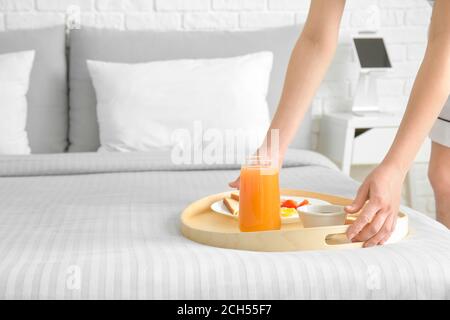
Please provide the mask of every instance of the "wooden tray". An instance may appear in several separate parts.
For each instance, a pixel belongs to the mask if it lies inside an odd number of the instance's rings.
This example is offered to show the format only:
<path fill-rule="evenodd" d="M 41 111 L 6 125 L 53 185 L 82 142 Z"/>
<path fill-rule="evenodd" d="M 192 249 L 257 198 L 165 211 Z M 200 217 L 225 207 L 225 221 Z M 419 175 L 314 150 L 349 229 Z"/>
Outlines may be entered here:
<path fill-rule="evenodd" d="M 181 229 L 183 235 L 189 239 L 206 245 L 225 248 L 258 251 L 286 251 L 332 249 L 353 248 L 362 248 L 362 242 L 349 242 L 345 235 L 347 228 L 356 217 L 356 215 L 349 215 L 345 225 L 310 228 L 304 228 L 301 223 L 300 218 L 298 223 L 283 224 L 281 230 L 258 232 L 240 232 L 237 220 L 214 212 L 210 209 L 210 205 L 230 194 L 230 192 L 224 192 L 203 198 L 191 204 L 182 212 L 181 219 L 182 224 Z M 281 194 L 287 196 L 295 196 L 315 198 L 327 201 L 333 204 L 342 205 L 349 205 L 353 200 L 331 195 L 291 189 L 282 189 Z M 408 233 L 408 218 L 406 214 L 399 212 L 396 228 L 391 237 L 387 243 L 397 242 L 405 237 Z"/>

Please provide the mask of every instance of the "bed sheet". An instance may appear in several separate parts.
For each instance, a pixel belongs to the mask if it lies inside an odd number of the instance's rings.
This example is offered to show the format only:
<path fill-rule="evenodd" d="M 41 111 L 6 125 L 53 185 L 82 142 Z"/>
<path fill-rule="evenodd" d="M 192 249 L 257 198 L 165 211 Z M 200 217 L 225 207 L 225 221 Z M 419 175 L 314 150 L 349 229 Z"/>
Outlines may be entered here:
<path fill-rule="evenodd" d="M 450 235 L 448 230 L 437 222 L 414 210 L 403 208 L 409 216 L 411 234 L 401 242 L 374 248 L 325 251 L 270 253 L 252 252 L 209 247 L 185 239 L 180 232 L 180 213 L 192 201 L 207 195 L 227 190 L 227 183 L 238 175 L 238 166 L 172 166 L 165 155 L 133 154 L 107 154 L 88 153 L 78 154 L 18 156 L 0 157 L 0 299 L 282 299 L 450 299 Z M 312 152 L 290 151 L 281 174 L 281 187 L 303 189 L 351 197 L 356 193 L 357 183 L 339 172 L 326 158 Z"/>

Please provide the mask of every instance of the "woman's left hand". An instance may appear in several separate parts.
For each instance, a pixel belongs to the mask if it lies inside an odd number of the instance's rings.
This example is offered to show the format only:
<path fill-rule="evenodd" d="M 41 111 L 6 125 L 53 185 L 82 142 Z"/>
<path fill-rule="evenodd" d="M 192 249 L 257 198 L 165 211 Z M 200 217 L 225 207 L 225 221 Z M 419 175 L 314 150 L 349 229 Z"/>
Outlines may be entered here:
<path fill-rule="evenodd" d="M 367 177 L 359 189 L 356 197 L 352 204 L 344 209 L 349 213 L 356 213 L 361 210 L 360 215 L 351 226 L 347 229 L 347 237 L 353 241 L 364 241 L 364 248 L 383 244 L 388 240 L 395 228 L 397 218 L 401 199 L 401 190 L 405 175 L 401 171 L 394 167 L 382 163 Z"/>

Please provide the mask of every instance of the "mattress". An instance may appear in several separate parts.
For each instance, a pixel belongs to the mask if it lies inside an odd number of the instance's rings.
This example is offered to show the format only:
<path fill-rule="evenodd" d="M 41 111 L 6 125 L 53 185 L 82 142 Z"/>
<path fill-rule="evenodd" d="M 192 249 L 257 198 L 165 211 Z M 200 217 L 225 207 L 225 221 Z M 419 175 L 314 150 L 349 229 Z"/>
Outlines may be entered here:
<path fill-rule="evenodd" d="M 207 195 L 227 190 L 227 183 L 238 175 L 238 167 L 231 165 L 172 165 L 168 154 L 120 154 L 81 153 L 67 154 L 0 157 L 0 298 L 5 299 L 398 299 L 450 299 L 450 234 L 446 228 L 423 214 L 407 208 L 402 208 L 409 215 L 411 234 L 399 243 L 364 249 L 270 253 L 242 251 L 210 247 L 193 242 L 183 237 L 180 232 L 180 213 L 190 202 Z M 357 183 L 340 173 L 326 158 L 309 151 L 290 150 L 281 174 L 281 187 L 304 189 L 350 197 L 356 192 Z"/>

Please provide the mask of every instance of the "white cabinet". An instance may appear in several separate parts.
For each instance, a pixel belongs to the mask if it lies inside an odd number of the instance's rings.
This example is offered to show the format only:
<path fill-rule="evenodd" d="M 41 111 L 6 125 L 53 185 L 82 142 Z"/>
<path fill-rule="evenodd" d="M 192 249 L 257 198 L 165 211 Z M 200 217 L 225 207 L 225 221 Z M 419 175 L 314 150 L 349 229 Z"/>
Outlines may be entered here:
<path fill-rule="evenodd" d="M 377 164 L 381 162 L 388 151 L 394 139 L 401 120 L 401 116 L 382 114 L 378 116 L 364 117 L 356 116 L 350 113 L 333 113 L 324 115 L 321 121 L 319 136 L 318 150 L 332 160 L 340 167 L 343 172 L 349 174 L 352 165 L 364 165 Z M 416 161 L 421 162 L 427 162 L 429 158 L 430 142 L 428 138 L 417 155 Z"/>

